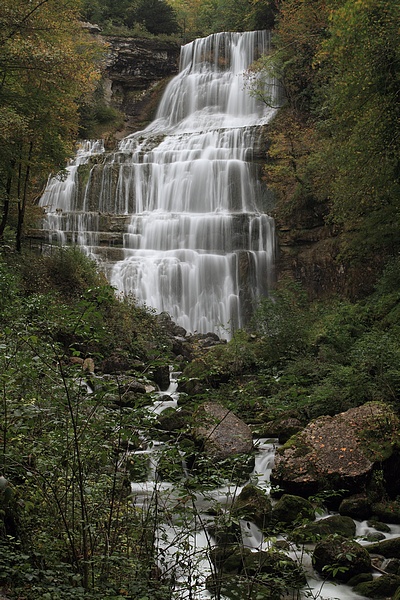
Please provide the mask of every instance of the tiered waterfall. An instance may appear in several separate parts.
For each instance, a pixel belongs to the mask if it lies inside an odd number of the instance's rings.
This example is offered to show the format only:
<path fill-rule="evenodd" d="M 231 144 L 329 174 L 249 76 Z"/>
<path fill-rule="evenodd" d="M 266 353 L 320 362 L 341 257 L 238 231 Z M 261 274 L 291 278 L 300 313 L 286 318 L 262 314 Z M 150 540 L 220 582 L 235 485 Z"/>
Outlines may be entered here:
<path fill-rule="evenodd" d="M 245 83 L 245 73 L 253 61 L 269 50 L 269 33 L 257 32 L 215 34 L 182 46 L 180 72 L 167 87 L 154 122 L 144 130 L 124 138 L 115 153 L 105 153 L 100 144 L 82 146 L 64 181 L 51 180 L 41 202 L 47 213 L 44 226 L 63 243 L 78 243 L 96 258 L 107 257 L 109 281 L 120 291 L 134 296 L 141 303 L 169 313 L 175 322 L 192 332 L 215 332 L 228 338 L 231 331 L 245 324 L 258 297 L 266 294 L 272 279 L 274 256 L 274 222 L 268 215 L 268 194 L 259 177 L 259 166 L 253 156 L 264 127 L 275 111 L 248 94 Z M 123 251 L 118 252 L 111 244 L 118 243 L 118 234 L 121 238 Z"/>

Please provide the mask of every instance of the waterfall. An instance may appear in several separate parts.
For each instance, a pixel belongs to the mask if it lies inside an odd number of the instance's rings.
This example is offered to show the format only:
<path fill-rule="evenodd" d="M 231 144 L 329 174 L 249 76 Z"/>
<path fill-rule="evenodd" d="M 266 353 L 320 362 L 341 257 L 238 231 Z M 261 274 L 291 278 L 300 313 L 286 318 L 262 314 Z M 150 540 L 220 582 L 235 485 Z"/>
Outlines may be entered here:
<path fill-rule="evenodd" d="M 123 236 L 123 255 L 114 259 L 108 272 L 109 281 L 121 292 L 134 295 L 138 302 L 169 313 L 175 322 L 192 332 L 213 332 L 229 338 L 232 331 L 246 324 L 259 297 L 266 295 L 272 282 L 275 250 L 274 221 L 267 214 L 269 198 L 259 176 L 259 167 L 254 159 L 254 149 L 264 126 L 275 112 L 251 96 L 245 86 L 245 72 L 255 59 L 268 52 L 270 40 L 268 32 L 257 31 L 241 33 L 218 33 L 182 46 L 179 74 L 168 84 L 154 121 L 145 129 L 121 140 L 117 151 L 94 161 L 90 150 L 86 156 L 91 169 L 84 191 L 77 190 L 76 170 L 82 162 L 71 167 L 67 181 L 50 184 L 40 204 L 47 207 L 47 226 L 62 242 L 69 241 L 81 244 L 91 254 L 99 257 L 110 233 L 99 233 L 101 214 L 117 215 L 126 226 Z M 271 81 L 271 90 L 277 86 Z"/>

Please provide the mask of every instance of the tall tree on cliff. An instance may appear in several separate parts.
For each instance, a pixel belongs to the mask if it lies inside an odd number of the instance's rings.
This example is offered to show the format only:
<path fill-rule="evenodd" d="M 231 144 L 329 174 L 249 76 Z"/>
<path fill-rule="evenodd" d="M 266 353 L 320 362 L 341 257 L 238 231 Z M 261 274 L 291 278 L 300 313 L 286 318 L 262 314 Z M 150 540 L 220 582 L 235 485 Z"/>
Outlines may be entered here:
<path fill-rule="evenodd" d="M 3 0 L 0 12 L 0 46 L 2 50 L 0 61 L 0 204 L 2 211 L 0 226 L 0 240 L 4 235 L 5 227 L 13 216 L 16 229 L 16 248 L 20 250 L 25 216 L 27 205 L 33 202 L 49 172 L 61 169 L 72 152 L 73 144 L 78 128 L 78 100 L 92 90 L 98 76 L 95 61 L 100 55 L 99 45 L 88 38 L 79 23 L 80 0 L 32 0 L 28 3 L 23 0 Z"/>
<path fill-rule="evenodd" d="M 346 0 L 343 5 L 333 12 L 330 21 L 330 36 L 323 45 L 318 59 L 322 67 L 330 73 L 329 84 L 324 89 L 323 112 L 327 137 L 325 161 L 331 165 L 332 218 L 346 230 L 351 232 L 349 238 L 351 255 L 364 256 L 368 254 L 397 254 L 400 248 L 400 49 L 398 41 L 398 31 L 400 19 L 400 4 L 389 0 Z"/>

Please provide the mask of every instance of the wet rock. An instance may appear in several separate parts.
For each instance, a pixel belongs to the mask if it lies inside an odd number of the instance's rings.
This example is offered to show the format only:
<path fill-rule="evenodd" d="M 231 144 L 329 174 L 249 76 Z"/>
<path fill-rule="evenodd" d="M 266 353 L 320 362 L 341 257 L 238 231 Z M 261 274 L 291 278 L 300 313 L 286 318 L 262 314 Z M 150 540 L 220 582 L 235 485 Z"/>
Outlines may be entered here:
<path fill-rule="evenodd" d="M 323 416 L 309 423 L 305 429 L 294 436 L 277 452 L 274 468 L 271 475 L 271 482 L 288 492 L 307 496 L 330 488 L 334 493 L 339 489 L 347 490 L 347 494 L 356 493 L 371 480 L 375 465 L 382 467 L 385 475 L 385 462 L 390 461 L 391 470 L 395 460 L 400 471 L 400 458 L 395 449 L 399 438 L 399 419 L 385 404 L 372 402 L 334 416 Z"/>
<path fill-rule="evenodd" d="M 168 390 L 170 382 L 170 370 L 168 365 L 161 365 L 153 369 L 152 378 L 162 392 Z"/>
<path fill-rule="evenodd" d="M 278 600 L 289 589 L 299 589 L 306 583 L 304 572 L 292 559 L 282 552 L 276 550 L 252 552 L 248 549 L 234 548 L 227 552 L 224 560 L 220 560 L 222 556 L 221 552 L 214 554 L 213 563 L 220 570 L 217 574 L 207 580 L 206 588 L 214 593 L 218 592 L 224 596 L 237 600 L 250 599 L 254 600 L 269 599 Z"/>
<path fill-rule="evenodd" d="M 259 488 L 248 483 L 242 490 L 235 500 L 230 511 L 234 517 L 251 521 L 264 532 L 271 520 L 272 505 L 269 497 Z"/>
<path fill-rule="evenodd" d="M 321 541 L 316 544 L 313 554 L 313 563 L 316 570 L 325 576 L 344 582 L 348 581 L 355 576 L 361 573 L 369 572 L 371 568 L 371 559 L 366 549 L 356 542 L 345 538 L 341 536 L 332 535 Z"/>
<path fill-rule="evenodd" d="M 343 516 L 348 516 L 361 521 L 369 518 L 372 514 L 372 502 L 365 496 L 356 495 L 349 498 L 343 499 L 339 507 L 339 513 Z"/>
<path fill-rule="evenodd" d="M 361 583 L 371 581 L 373 580 L 373 576 L 372 573 L 361 573 L 351 578 L 347 583 L 348 586 L 353 588 Z"/>
<path fill-rule="evenodd" d="M 400 524 L 400 503 L 397 499 L 396 501 L 391 501 L 375 503 L 372 506 L 373 517 L 385 523 L 391 523 Z"/>
<path fill-rule="evenodd" d="M 393 574 L 400 575 L 400 559 L 392 558 L 384 561 L 383 560 L 382 566 L 382 570 L 383 570 L 388 573 Z"/>
<path fill-rule="evenodd" d="M 124 112 L 129 127 L 127 131 L 121 132 L 125 135 L 133 130 L 137 130 L 150 119 L 149 109 L 153 103 L 158 104 L 159 93 L 154 100 L 153 96 L 156 91 L 156 84 L 165 78 L 178 73 L 179 45 L 175 43 L 156 39 L 132 38 L 116 36 L 107 36 L 108 49 L 104 81 L 106 99 L 112 104 Z"/>
<path fill-rule="evenodd" d="M 380 522 L 380 521 L 375 519 L 371 519 L 367 521 L 367 525 L 375 529 L 380 532 L 389 533 L 391 530 L 388 524 Z"/>
<path fill-rule="evenodd" d="M 371 581 L 358 584 L 354 589 L 356 593 L 369 598 L 392 598 L 400 585 L 400 576 L 391 574 L 385 574 Z"/>
<path fill-rule="evenodd" d="M 181 430 L 185 427 L 186 423 L 186 417 L 184 413 L 175 409 L 171 407 L 167 407 L 158 417 L 158 428 L 164 431 L 172 432 Z"/>
<path fill-rule="evenodd" d="M 315 520 L 315 511 L 313 505 L 307 500 L 298 496 L 288 494 L 284 494 L 277 502 L 273 508 L 272 513 L 272 520 L 276 523 L 292 524 L 294 526 L 303 520 Z"/>
<path fill-rule="evenodd" d="M 379 532 L 368 532 L 364 537 L 365 540 L 369 542 L 377 542 L 386 539 L 386 537 L 383 533 Z"/>
<path fill-rule="evenodd" d="M 228 457 L 238 454 L 249 454 L 253 449 L 253 443 L 251 430 L 247 425 L 232 412 L 218 403 L 206 402 L 198 408 L 193 417 L 194 426 L 192 432 L 193 437 L 202 447 L 206 455 L 217 460 L 222 460 Z"/>
<path fill-rule="evenodd" d="M 306 582 L 305 574 L 301 568 L 297 565 L 293 559 L 286 554 L 274 549 L 267 551 L 252 552 L 244 555 L 243 560 L 243 570 L 249 575 L 257 576 L 266 574 L 273 578 L 279 578 L 282 584 L 286 588 L 298 588 L 304 586 Z"/>
<path fill-rule="evenodd" d="M 400 537 L 395 537 L 397 538 L 388 539 L 375 543 L 365 546 L 366 550 L 370 553 L 374 553 L 379 554 L 387 558 L 400 558 Z"/>
<path fill-rule="evenodd" d="M 350 517 L 333 515 L 332 516 L 307 524 L 295 529 L 292 533 L 292 538 L 298 543 L 308 543 L 333 534 L 340 535 L 350 539 L 354 537 L 356 533 L 356 524 Z"/>
<path fill-rule="evenodd" d="M 277 438 L 279 442 L 283 444 L 287 442 L 292 436 L 301 431 L 304 427 L 300 420 L 294 417 L 288 417 L 290 418 L 280 419 L 263 424 L 262 433 L 262 437 L 266 437 Z"/>

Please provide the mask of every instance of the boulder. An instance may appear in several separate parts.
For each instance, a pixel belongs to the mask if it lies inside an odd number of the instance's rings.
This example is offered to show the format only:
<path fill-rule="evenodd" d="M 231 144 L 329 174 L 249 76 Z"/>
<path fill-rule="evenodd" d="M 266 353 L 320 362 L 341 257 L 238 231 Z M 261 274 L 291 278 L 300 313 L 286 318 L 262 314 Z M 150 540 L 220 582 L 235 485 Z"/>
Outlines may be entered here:
<path fill-rule="evenodd" d="M 392 598 L 400 585 L 400 576 L 391 574 L 385 574 L 371 581 L 360 583 L 354 589 L 355 592 L 365 597 L 370 598 L 382 599 L 383 598 Z"/>
<path fill-rule="evenodd" d="M 372 402 L 333 416 L 323 416 L 311 422 L 277 451 L 274 468 L 271 474 L 271 483 L 280 487 L 291 494 L 310 495 L 325 490 L 331 490 L 335 493 L 340 489 L 346 490 L 347 494 L 355 493 L 370 482 L 375 466 L 382 468 L 385 477 L 385 464 L 387 460 L 392 472 L 395 462 L 400 471 L 400 457 L 395 449 L 400 441 L 399 419 L 388 406 L 377 402 Z"/>
<path fill-rule="evenodd" d="M 348 498 L 343 499 L 339 507 L 339 511 L 340 515 L 350 517 L 361 521 L 367 519 L 372 516 L 372 504 L 370 500 L 365 496 L 355 495 Z"/>
<path fill-rule="evenodd" d="M 374 517 L 381 521 L 385 523 L 389 523 L 400 524 L 400 503 L 397 499 L 396 501 L 390 501 L 375 503 L 372 506 L 372 512 Z"/>
<path fill-rule="evenodd" d="M 246 548 L 235 547 L 224 554 L 212 552 L 212 562 L 218 569 L 217 574 L 207 580 L 207 588 L 214 593 L 218 591 L 229 598 L 237 600 L 250 599 L 259 600 L 263 598 L 279 600 L 288 589 L 298 589 L 306 585 L 306 579 L 302 568 L 297 565 L 294 560 L 282 552 L 275 549 L 264 551 L 253 552 Z"/>
<path fill-rule="evenodd" d="M 392 558 L 383 561 L 382 566 L 382 570 L 389 574 L 393 574 L 400 575 L 400 559 Z"/>
<path fill-rule="evenodd" d="M 232 516 L 238 518 L 248 520 L 252 522 L 264 532 L 271 519 L 272 506 L 270 498 L 266 495 L 264 491 L 251 484 L 247 484 L 242 490 L 235 500 L 232 506 L 231 511 Z"/>
<path fill-rule="evenodd" d="M 332 515 L 332 516 L 310 523 L 304 525 L 295 529 L 292 533 L 292 538 L 298 543 L 308 543 L 328 536 L 334 534 L 340 535 L 346 538 L 352 539 L 356 533 L 356 525 L 352 518 L 346 516 Z"/>
<path fill-rule="evenodd" d="M 198 408 L 193 417 L 194 426 L 192 432 L 192 434 L 197 443 L 201 444 L 204 451 L 208 456 L 216 460 L 221 460 L 237 454 L 249 454 L 253 449 L 253 443 L 251 430 L 246 423 L 239 418 L 232 412 L 220 404 L 212 402 L 206 402 Z"/>
<path fill-rule="evenodd" d="M 178 411 L 171 407 L 169 407 L 164 410 L 160 414 L 157 419 L 158 423 L 157 426 L 160 430 L 164 431 L 173 432 L 179 431 L 185 428 L 186 424 L 186 416 L 182 411 Z"/>
<path fill-rule="evenodd" d="M 247 575 L 258 576 L 266 574 L 273 578 L 279 579 L 284 589 L 293 588 L 302 588 L 306 583 L 306 578 L 303 570 L 296 563 L 293 559 L 286 554 L 273 548 L 267 551 L 258 551 L 245 554 L 243 558 L 243 570 Z"/>
<path fill-rule="evenodd" d="M 343 582 L 347 582 L 352 578 L 361 573 L 369 572 L 371 568 L 371 559 L 366 549 L 356 542 L 337 535 L 331 535 L 316 544 L 313 554 L 313 563 L 316 570 L 320 573 L 332 579 L 336 579 Z"/>
<path fill-rule="evenodd" d="M 272 518 L 273 522 L 278 523 L 291 524 L 294 526 L 304 520 L 315 520 L 315 511 L 313 505 L 307 500 L 298 496 L 288 494 L 284 494 L 277 502 L 273 508 L 272 513 Z"/>
<path fill-rule="evenodd" d="M 158 365 L 153 371 L 152 378 L 162 392 L 168 390 L 170 383 L 170 370 L 168 365 Z"/>
<path fill-rule="evenodd" d="M 400 537 L 395 537 L 397 538 L 388 539 L 371 544 L 365 546 L 366 550 L 371 553 L 376 554 L 382 555 L 386 558 L 400 558 Z"/>
<path fill-rule="evenodd" d="M 206 587 L 213 595 L 213 597 L 222 598 L 227 598 L 230 600 L 280 600 L 282 596 L 281 590 L 275 590 L 272 586 L 257 582 L 254 577 L 248 578 L 242 575 L 221 574 L 217 574 L 208 577 L 206 581 Z"/>

